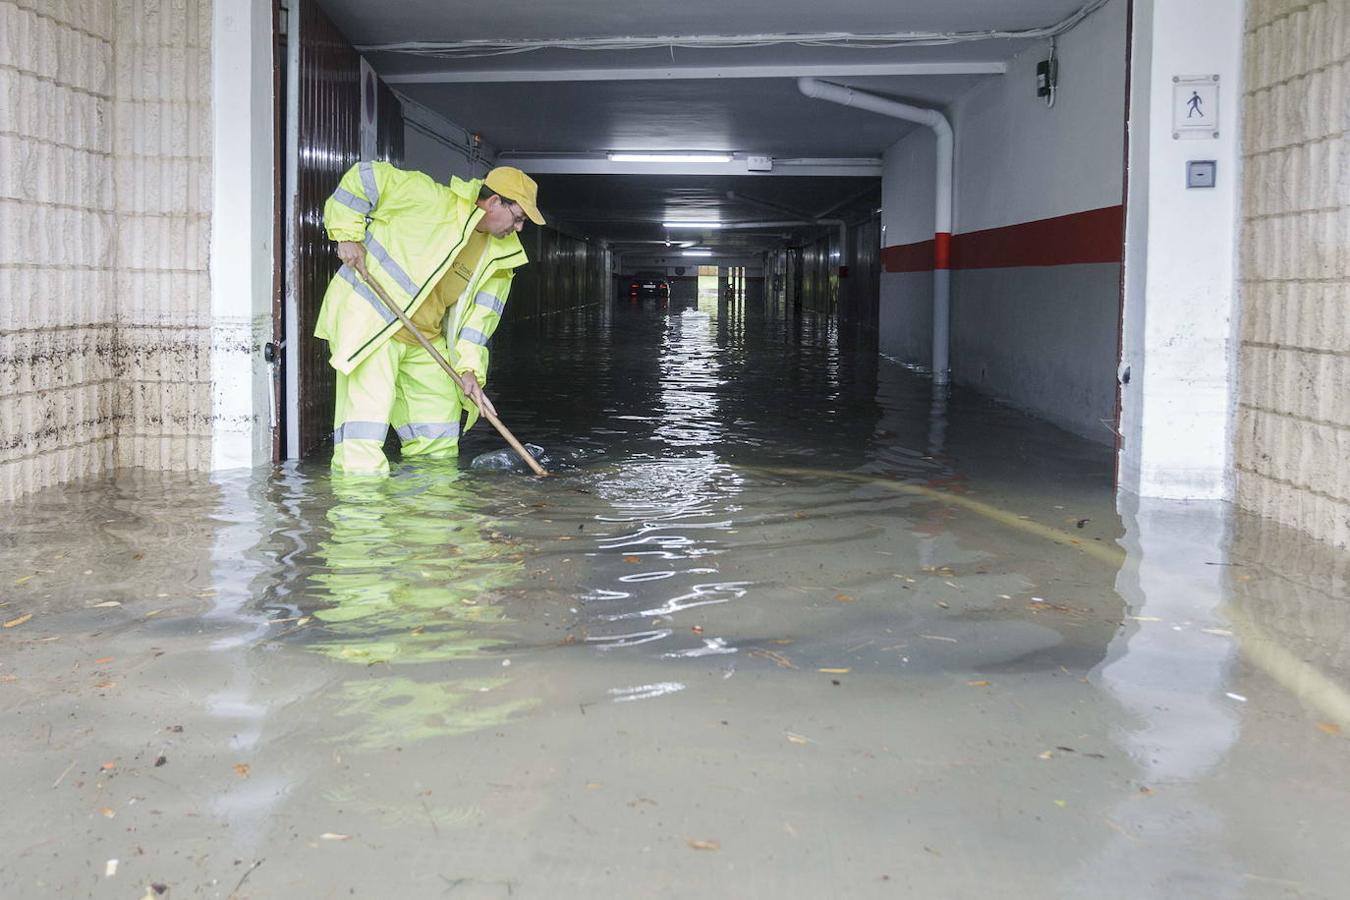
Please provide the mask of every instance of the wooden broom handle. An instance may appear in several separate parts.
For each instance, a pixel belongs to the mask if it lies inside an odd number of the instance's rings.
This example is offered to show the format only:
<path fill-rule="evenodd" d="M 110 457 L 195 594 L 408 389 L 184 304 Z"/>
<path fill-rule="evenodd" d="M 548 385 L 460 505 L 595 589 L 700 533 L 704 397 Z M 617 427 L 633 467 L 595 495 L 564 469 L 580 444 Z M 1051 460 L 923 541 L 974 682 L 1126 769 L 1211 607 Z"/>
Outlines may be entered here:
<path fill-rule="evenodd" d="M 464 383 L 448 362 L 428 339 L 416 328 L 408 316 L 391 299 L 376 279 L 370 276 L 363 261 L 356 268 L 366 284 L 372 288 L 379 298 L 449 376 L 462 393 L 466 392 Z M 545 477 L 549 474 L 501 421 L 493 413 L 479 407 L 480 414 L 490 422 L 512 448 L 537 476 Z"/>

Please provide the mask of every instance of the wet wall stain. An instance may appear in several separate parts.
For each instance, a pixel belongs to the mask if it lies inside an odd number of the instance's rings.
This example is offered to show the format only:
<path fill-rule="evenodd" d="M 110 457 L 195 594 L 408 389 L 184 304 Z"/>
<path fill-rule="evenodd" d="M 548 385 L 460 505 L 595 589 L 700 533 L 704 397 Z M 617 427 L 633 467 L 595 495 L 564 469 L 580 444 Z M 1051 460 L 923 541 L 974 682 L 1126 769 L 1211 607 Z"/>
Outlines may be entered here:
<path fill-rule="evenodd" d="M 8 457 L 37 455 L 86 441 L 150 433 L 210 437 L 214 426 L 226 417 L 213 415 L 210 396 L 212 351 L 237 356 L 241 365 L 249 365 L 257 348 L 252 340 L 227 339 L 212 346 L 210 328 L 159 326 L 143 327 L 93 326 L 84 334 L 71 330 L 0 337 L 0 388 L 6 395 L 7 415 L 0 417 L 0 463 Z"/>

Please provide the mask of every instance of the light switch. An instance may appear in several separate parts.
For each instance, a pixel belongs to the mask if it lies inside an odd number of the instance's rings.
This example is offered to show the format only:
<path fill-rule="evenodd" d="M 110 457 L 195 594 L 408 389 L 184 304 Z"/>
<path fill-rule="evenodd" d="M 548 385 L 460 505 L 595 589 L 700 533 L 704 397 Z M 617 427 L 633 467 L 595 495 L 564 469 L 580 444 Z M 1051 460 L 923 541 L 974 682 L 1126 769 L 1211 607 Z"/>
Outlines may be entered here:
<path fill-rule="evenodd" d="M 1213 160 L 1189 160 L 1186 164 L 1186 185 L 1187 189 L 1198 188 L 1215 188 L 1217 163 Z"/>

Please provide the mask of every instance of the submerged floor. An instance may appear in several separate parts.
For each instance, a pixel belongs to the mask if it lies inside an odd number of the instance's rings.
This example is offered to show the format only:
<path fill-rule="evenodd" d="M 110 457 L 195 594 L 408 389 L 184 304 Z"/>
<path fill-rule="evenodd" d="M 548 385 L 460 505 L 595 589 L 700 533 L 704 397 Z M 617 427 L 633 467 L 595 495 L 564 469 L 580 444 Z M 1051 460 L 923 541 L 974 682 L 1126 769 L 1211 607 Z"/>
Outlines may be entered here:
<path fill-rule="evenodd" d="M 0 896 L 141 897 L 152 883 L 179 897 L 972 897 L 1334 897 L 1350 882 L 1350 798 L 1348 558 L 1216 505 L 1130 504 L 1116 512 L 1109 450 L 963 392 L 935 399 L 928 383 L 817 319 L 713 309 L 591 308 L 551 322 L 519 323 L 499 339 L 491 391 L 519 436 L 546 447 L 559 476 L 545 481 L 466 467 L 470 457 L 500 446 L 482 427 L 464 444 L 464 466 L 396 466 L 391 480 L 333 482 L 322 463 L 206 481 L 139 473 L 40 494 L 6 509 L 0 527 L 1 757 Z"/>

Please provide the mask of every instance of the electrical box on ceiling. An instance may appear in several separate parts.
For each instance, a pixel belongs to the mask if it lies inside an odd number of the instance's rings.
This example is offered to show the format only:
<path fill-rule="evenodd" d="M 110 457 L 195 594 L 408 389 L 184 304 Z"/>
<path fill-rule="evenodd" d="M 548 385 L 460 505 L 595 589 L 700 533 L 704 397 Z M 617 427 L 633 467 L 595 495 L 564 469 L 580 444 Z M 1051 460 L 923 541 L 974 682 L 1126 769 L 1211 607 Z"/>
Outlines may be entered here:
<path fill-rule="evenodd" d="M 773 158 L 770 156 L 752 156 L 747 156 L 747 171 L 756 172 L 765 172 L 772 171 L 773 165 Z"/>

